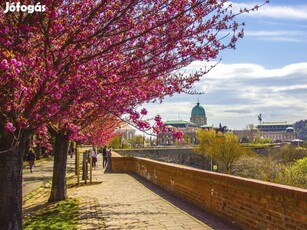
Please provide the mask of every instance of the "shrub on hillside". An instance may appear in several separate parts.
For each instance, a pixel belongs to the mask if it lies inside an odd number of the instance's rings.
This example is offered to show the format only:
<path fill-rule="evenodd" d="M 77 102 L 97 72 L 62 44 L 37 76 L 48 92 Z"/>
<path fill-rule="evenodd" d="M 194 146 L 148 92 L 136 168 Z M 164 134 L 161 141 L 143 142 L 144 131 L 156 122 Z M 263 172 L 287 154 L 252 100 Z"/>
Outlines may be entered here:
<path fill-rule="evenodd" d="M 246 156 L 248 157 L 243 157 L 237 160 L 233 165 L 231 173 L 233 175 L 239 176 L 247 178 L 255 179 L 272 182 L 277 182 L 280 177 L 279 175 L 284 171 L 284 167 L 283 165 L 278 163 L 274 160 L 273 159 L 268 157 L 252 156 Z"/>
<path fill-rule="evenodd" d="M 288 166 L 285 171 L 285 181 L 284 179 L 285 184 L 286 184 L 307 189 L 307 157 L 304 157 L 304 158 L 297 160 L 292 166 Z"/>
<path fill-rule="evenodd" d="M 270 151 L 269 156 L 271 157 L 278 162 L 284 164 L 289 165 L 287 164 L 292 164 L 297 160 L 307 157 L 307 149 L 303 148 L 299 148 L 295 146 L 291 145 L 284 145 L 286 146 L 282 146 L 279 150 L 274 150 Z"/>

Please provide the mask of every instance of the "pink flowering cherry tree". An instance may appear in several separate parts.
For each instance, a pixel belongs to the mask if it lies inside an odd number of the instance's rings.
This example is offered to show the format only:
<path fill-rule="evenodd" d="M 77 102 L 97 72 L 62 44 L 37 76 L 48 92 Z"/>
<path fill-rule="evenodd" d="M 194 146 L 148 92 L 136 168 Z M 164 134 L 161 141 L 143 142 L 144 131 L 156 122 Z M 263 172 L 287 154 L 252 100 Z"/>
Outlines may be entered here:
<path fill-rule="evenodd" d="M 200 0 L 149 1 L 139 0 L 121 1 L 117 0 L 107 1 L 45 0 L 46 12 L 31 13 L 18 11 L 5 13 L 0 9 L 0 164 L 0 203 L 2 204 L 0 225 L 7 229 L 21 229 L 22 218 L 21 211 L 22 153 L 27 147 L 25 143 L 29 135 L 45 126 L 56 133 L 58 137 L 55 146 L 60 150 L 62 156 L 70 137 L 77 134 L 86 114 L 90 113 L 92 123 L 107 112 L 118 118 L 129 113 L 132 121 L 142 128 L 148 128 L 146 121 L 139 119 L 135 108 L 140 104 L 157 99 L 162 101 L 165 95 L 190 91 L 192 84 L 207 72 L 199 71 L 189 75 L 176 74 L 175 71 L 197 60 L 211 60 L 217 58 L 221 50 L 235 47 L 237 40 L 243 36 L 241 25 L 234 21 L 237 14 L 233 14 L 227 0 L 214 1 Z M 66 159 L 60 157 L 58 162 L 55 158 L 55 168 L 65 169 Z M 161 119 L 157 117 L 157 126 L 152 127 L 157 131 L 161 124 Z M 24 0 L 23 4 L 34 4 L 30 1 Z M 62 183 L 65 187 L 65 177 L 61 177 Z M 249 11 L 244 9 L 241 13 Z"/>

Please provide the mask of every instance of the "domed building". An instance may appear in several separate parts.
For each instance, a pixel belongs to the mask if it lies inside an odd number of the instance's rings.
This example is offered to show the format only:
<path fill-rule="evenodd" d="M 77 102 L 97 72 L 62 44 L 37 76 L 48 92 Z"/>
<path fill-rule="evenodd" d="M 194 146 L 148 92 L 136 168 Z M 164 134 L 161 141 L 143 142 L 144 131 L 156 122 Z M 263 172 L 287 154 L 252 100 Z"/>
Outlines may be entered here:
<path fill-rule="evenodd" d="M 158 134 L 157 139 L 157 145 L 161 145 L 164 146 L 169 145 L 173 145 L 175 142 L 174 138 L 171 131 L 174 128 L 179 130 L 183 132 L 185 136 L 185 139 L 186 143 L 195 144 L 196 142 L 196 130 L 200 128 L 206 128 L 207 124 L 207 119 L 205 109 L 201 106 L 199 102 L 197 102 L 196 106 L 194 106 L 191 112 L 191 114 L 190 121 L 178 120 L 168 120 L 164 123 L 167 127 L 168 128 L 168 132 L 163 132 Z M 212 128 L 212 126 L 211 126 L 207 128 Z"/>
<path fill-rule="evenodd" d="M 206 115 L 205 110 L 200 104 L 201 103 L 197 102 L 196 106 L 194 106 L 191 112 L 191 116 L 190 121 L 191 122 L 198 125 L 200 127 L 206 125 L 207 125 L 207 119 Z"/>

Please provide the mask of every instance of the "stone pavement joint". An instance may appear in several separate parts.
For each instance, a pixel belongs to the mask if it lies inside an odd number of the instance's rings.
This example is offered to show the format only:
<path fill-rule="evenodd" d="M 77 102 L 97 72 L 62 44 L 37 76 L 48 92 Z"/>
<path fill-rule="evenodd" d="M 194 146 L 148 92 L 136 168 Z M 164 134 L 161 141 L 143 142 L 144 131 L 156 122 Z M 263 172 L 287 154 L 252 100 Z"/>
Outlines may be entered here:
<path fill-rule="evenodd" d="M 77 226 L 78 229 L 87 230 L 105 229 L 109 230 L 132 229 L 146 229 L 159 230 L 163 229 L 170 230 L 207 230 L 211 229 L 222 230 L 237 230 L 238 228 L 209 213 L 178 198 L 164 191 L 140 177 L 136 175 L 107 173 L 107 171 L 100 166 L 93 171 L 93 183 L 85 185 L 81 183 L 81 186 L 68 186 L 68 197 L 79 199 L 79 216 Z M 24 200 L 23 207 L 23 216 L 30 215 L 32 212 L 46 205 L 50 191 L 50 187 L 42 187 L 32 191 L 34 192 L 27 195 L 32 197 Z M 73 159 L 68 159 L 68 169 L 74 165 Z M 77 180 L 74 178 L 74 185 Z M 36 185 L 33 184 L 33 190 Z"/>
<path fill-rule="evenodd" d="M 101 167 L 93 171 L 93 185 L 77 186 L 68 189 L 68 196 L 80 199 L 80 215 L 78 229 L 106 229 L 110 230 L 129 229 L 152 229 L 158 230 L 162 229 L 173 230 L 181 229 L 190 230 L 207 230 L 211 229 L 222 230 L 237 230 L 238 228 L 199 208 L 177 198 L 153 185 L 137 175 L 105 173 Z"/>
<path fill-rule="evenodd" d="M 78 198 L 79 202 L 79 211 L 78 226 L 77 224 L 78 229 L 87 230 L 97 229 L 97 230 L 101 229 L 105 229 L 101 210 L 100 208 L 98 199 L 96 198 L 86 196 L 82 196 Z"/>

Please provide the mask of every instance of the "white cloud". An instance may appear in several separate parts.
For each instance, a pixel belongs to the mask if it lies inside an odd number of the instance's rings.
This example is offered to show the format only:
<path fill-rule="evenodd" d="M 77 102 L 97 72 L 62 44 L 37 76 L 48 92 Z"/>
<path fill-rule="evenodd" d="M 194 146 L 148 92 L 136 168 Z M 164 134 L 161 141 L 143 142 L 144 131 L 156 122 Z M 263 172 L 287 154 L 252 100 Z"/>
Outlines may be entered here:
<path fill-rule="evenodd" d="M 256 47 L 253 52 L 239 52 L 242 57 L 231 56 L 223 59 L 241 63 L 233 64 L 220 63 L 199 81 L 195 86 L 195 90 L 200 91 L 208 90 L 204 95 L 176 95 L 167 99 L 161 104 L 150 105 L 146 106 L 152 115 L 161 114 L 164 120 L 171 119 L 179 119 L 190 120 L 191 109 L 195 106 L 198 97 L 207 114 L 209 124 L 217 126 L 221 123 L 233 129 L 241 129 L 250 123 L 258 124 L 257 115 L 262 112 L 264 121 L 286 121 L 290 123 L 303 119 L 307 119 L 307 63 L 304 55 L 307 33 L 303 28 L 307 19 L 307 5 L 296 6 L 290 5 L 285 6 L 279 5 L 275 1 L 260 8 L 258 12 L 243 15 L 252 16 L 245 31 L 247 37 L 257 39 L 246 39 L 250 47 Z M 214 62 L 208 63 L 197 61 L 183 69 L 187 73 L 210 67 Z M 236 9 L 253 6 L 254 4 L 232 4 Z M 242 63 L 242 59 L 264 64 Z M 257 43 L 260 39 L 272 41 L 272 43 Z M 258 54 L 257 47 L 261 48 L 262 56 Z M 246 58 L 246 54 L 255 56 L 255 58 Z M 290 63 L 292 59 L 294 63 L 282 66 L 282 63 Z M 266 66 L 280 66 L 278 68 L 266 68 Z M 287 44 L 275 42 L 273 41 L 287 41 Z M 261 17 L 260 21 L 252 17 Z M 283 52 L 277 52 L 279 47 Z"/>
<path fill-rule="evenodd" d="M 298 20 L 307 20 L 307 5 L 298 5 L 292 6 L 288 5 L 275 5 L 272 3 L 263 6 L 257 11 L 248 13 L 243 15 L 250 16 L 258 17 L 275 18 L 279 19 Z M 245 8 L 249 9 L 255 6 L 255 4 L 253 3 L 238 3 L 232 2 L 233 7 L 233 11 L 237 12 L 241 9 Z"/>
<path fill-rule="evenodd" d="M 280 41 L 285 42 L 283 41 L 290 42 L 297 42 L 295 43 L 302 42 L 307 42 L 306 39 L 307 34 L 305 31 L 289 30 L 277 30 L 273 31 L 261 30 L 260 31 L 246 30 L 245 32 L 245 36 L 248 37 L 255 37 L 261 40 L 274 41 Z"/>
<path fill-rule="evenodd" d="M 289 35 L 290 32 L 287 30 L 283 30 L 285 31 L 246 31 L 245 34 L 247 36 L 263 37 L 267 37 L 284 36 Z M 301 31 L 296 31 L 295 35 L 297 35 L 297 33 L 301 33 Z M 291 31 L 291 33 L 294 33 L 294 31 Z"/>
<path fill-rule="evenodd" d="M 177 95 L 167 99 L 162 104 L 156 105 L 150 104 L 146 106 L 151 114 L 161 114 L 164 120 L 171 119 L 178 119 L 189 120 L 191 110 L 196 103 L 199 96 L 200 102 L 206 110 L 209 124 L 214 124 L 216 127 L 220 123 L 236 129 L 244 128 L 246 124 L 252 123 L 257 124 L 257 114 L 262 113 L 265 121 L 283 121 L 294 122 L 302 119 L 306 119 L 307 109 L 307 70 L 307 62 L 303 63 L 296 63 L 279 68 L 271 69 L 267 69 L 260 65 L 246 63 L 234 64 L 227 64 L 221 63 L 195 85 L 196 90 L 201 90 L 208 89 L 206 94 L 198 96 L 184 95 Z M 205 66 L 205 62 L 194 62 L 186 68 L 188 71 L 197 70 Z M 213 63 L 207 63 L 208 66 Z"/>
<path fill-rule="evenodd" d="M 306 42 L 305 40 L 297 39 L 297 38 L 281 37 L 269 37 L 271 38 L 265 37 L 263 37 L 258 40 L 260 40 L 274 42 L 286 42 L 297 43 Z"/>
<path fill-rule="evenodd" d="M 283 77 L 289 75 L 298 73 L 301 74 L 307 74 L 307 62 L 300 63 L 296 63 L 284 66 L 285 67 L 272 69 L 267 69 L 261 65 L 248 63 L 228 64 L 219 63 L 212 71 L 208 73 L 208 75 L 202 80 L 206 80 L 206 77 L 215 78 L 223 78 L 221 79 L 237 77 L 238 78 L 244 77 L 245 78 L 254 78 L 277 77 Z M 193 63 L 186 68 L 190 69 L 194 69 L 193 68 L 197 69 L 202 66 L 206 66 L 206 62 L 197 61 Z"/>

